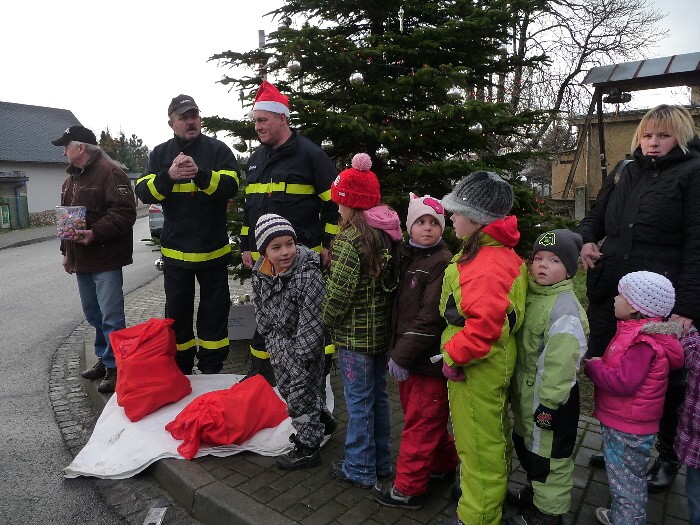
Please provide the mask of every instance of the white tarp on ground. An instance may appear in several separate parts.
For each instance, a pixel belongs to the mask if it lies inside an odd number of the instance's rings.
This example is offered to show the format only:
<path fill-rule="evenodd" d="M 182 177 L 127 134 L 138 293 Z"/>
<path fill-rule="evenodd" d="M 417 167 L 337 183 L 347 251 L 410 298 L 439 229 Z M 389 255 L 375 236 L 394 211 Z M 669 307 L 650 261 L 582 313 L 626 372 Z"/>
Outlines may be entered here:
<path fill-rule="evenodd" d="M 116 401 L 116 395 L 111 396 L 100 416 L 90 439 L 70 465 L 64 469 L 65 478 L 88 476 L 106 479 L 124 479 L 135 475 L 161 458 L 179 458 L 185 461 L 176 449 L 182 442 L 174 439 L 165 429 L 166 424 L 173 420 L 195 397 L 211 391 L 227 389 L 244 376 L 229 374 L 189 375 L 192 387 L 192 393 L 178 402 L 163 407 L 137 422 L 131 422 Z M 244 444 L 212 447 L 203 443 L 196 457 L 208 455 L 222 457 L 248 451 L 267 456 L 276 456 L 291 450 L 290 435 L 294 431 L 289 417 L 275 428 L 262 429 Z M 329 381 L 327 381 L 327 407 L 333 412 L 333 396 Z"/>

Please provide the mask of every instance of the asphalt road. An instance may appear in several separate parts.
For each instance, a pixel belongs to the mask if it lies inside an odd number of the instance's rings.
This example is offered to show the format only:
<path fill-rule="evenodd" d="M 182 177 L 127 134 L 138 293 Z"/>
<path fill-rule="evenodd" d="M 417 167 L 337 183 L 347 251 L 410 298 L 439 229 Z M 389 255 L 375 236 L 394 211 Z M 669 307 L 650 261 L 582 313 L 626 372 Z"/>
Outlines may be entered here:
<path fill-rule="evenodd" d="M 83 523 L 107 525 L 124 523 L 104 502 L 93 480 L 82 478 L 65 480 L 61 470 L 72 461 L 55 420 L 48 395 L 48 386 L 52 356 L 63 340 L 84 320 L 79 300 L 75 277 L 63 271 L 57 240 L 53 239 L 33 244 L 0 250 L 0 426 L 0 524 L 50 523 L 57 525 Z M 153 247 L 140 239 L 150 238 L 147 218 L 139 218 L 134 229 L 134 263 L 124 269 L 125 293 L 141 286 L 157 276 Z"/>

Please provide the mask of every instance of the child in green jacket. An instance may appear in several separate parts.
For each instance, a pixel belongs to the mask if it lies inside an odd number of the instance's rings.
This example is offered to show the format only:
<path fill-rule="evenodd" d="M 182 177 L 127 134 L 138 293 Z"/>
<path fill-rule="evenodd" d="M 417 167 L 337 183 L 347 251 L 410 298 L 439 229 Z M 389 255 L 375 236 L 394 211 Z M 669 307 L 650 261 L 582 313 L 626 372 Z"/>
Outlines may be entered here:
<path fill-rule="evenodd" d="M 524 514 L 513 517 L 508 523 L 523 525 L 558 525 L 562 523 L 562 516 L 569 510 L 573 480 L 573 461 L 571 457 L 575 443 L 579 416 L 579 389 L 577 381 L 577 372 L 587 347 L 588 322 L 584 311 L 573 291 L 572 277 L 576 274 L 582 242 L 580 235 L 563 228 L 540 235 L 534 245 L 523 327 L 517 335 L 518 351 L 515 371 L 511 384 L 511 404 L 514 416 L 513 444 L 519 460 L 526 473 L 529 483 L 517 492 L 509 492 L 508 499 L 517 505 L 525 507 Z"/>

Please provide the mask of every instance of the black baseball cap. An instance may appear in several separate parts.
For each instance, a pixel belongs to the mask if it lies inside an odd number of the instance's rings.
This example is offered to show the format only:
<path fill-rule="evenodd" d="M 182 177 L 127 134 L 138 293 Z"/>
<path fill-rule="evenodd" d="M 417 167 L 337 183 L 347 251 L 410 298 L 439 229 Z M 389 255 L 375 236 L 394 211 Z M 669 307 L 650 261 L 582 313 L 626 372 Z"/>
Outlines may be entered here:
<path fill-rule="evenodd" d="M 174 112 L 178 114 L 181 114 L 189 110 L 194 109 L 199 110 L 198 106 L 192 97 L 184 94 L 180 94 L 172 99 L 168 107 L 168 116 Z"/>
<path fill-rule="evenodd" d="M 62 136 L 50 142 L 56 146 L 65 146 L 73 141 L 96 145 L 97 145 L 96 135 L 89 129 L 79 125 L 69 127 L 65 130 Z"/>

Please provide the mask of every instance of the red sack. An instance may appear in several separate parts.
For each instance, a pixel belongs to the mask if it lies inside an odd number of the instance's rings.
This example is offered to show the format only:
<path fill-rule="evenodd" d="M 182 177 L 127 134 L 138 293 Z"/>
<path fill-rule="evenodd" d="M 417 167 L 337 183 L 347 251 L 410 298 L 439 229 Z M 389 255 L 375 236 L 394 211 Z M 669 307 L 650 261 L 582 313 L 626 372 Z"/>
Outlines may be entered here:
<path fill-rule="evenodd" d="M 184 441 L 178 447 L 178 452 L 188 460 L 194 458 L 200 447 L 200 442 L 215 445 L 241 444 L 246 441 L 260 430 L 275 427 L 287 418 L 286 405 L 277 395 L 262 375 L 256 375 L 227 389 L 209 392 L 195 398 L 165 428 L 175 439 Z"/>
<path fill-rule="evenodd" d="M 169 403 L 175 402 L 190 394 L 192 390 L 189 379 L 182 373 L 175 362 L 176 346 L 175 334 L 172 328 L 173 320 L 153 318 L 144 323 L 110 333 L 110 341 L 116 360 L 118 373 L 116 386 L 117 404 L 123 407 L 128 418 L 134 422 L 139 420 L 163 406 Z"/>

